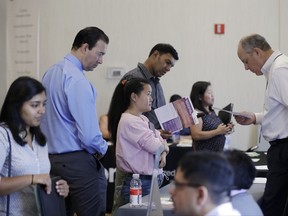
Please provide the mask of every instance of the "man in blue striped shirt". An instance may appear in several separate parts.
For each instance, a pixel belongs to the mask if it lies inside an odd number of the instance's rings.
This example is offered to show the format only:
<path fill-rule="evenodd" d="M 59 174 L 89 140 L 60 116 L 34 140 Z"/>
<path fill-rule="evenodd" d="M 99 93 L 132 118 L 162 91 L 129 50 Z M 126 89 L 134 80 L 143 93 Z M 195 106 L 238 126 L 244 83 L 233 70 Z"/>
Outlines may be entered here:
<path fill-rule="evenodd" d="M 91 71 L 103 62 L 103 57 L 106 52 L 109 41 L 108 36 L 100 29 L 96 27 L 88 27 L 81 30 L 76 36 L 70 53 L 65 56 L 63 60 L 54 65 L 47 70 L 42 80 L 47 92 L 47 101 L 46 112 L 41 127 L 47 138 L 49 152 L 49 156 L 51 163 L 51 174 L 60 176 L 68 182 L 70 189 L 70 193 L 66 201 L 67 215 L 73 215 L 75 211 L 78 216 L 105 215 L 106 207 L 106 194 L 107 182 L 105 176 L 103 167 L 99 160 L 106 152 L 108 147 L 100 132 L 96 108 L 96 99 L 97 93 L 92 85 L 85 76 L 84 71 Z"/>

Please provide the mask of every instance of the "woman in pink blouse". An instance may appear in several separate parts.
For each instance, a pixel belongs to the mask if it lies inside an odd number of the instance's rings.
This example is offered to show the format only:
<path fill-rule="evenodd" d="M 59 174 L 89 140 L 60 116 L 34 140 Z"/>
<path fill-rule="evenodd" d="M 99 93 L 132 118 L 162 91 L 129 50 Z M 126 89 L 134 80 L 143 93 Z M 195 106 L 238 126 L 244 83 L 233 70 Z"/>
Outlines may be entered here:
<path fill-rule="evenodd" d="M 120 206 L 129 202 L 130 181 L 133 173 L 140 174 L 140 178 L 142 182 L 142 196 L 149 195 L 155 159 L 155 155 L 157 151 L 161 152 L 158 170 L 158 180 L 160 185 L 164 177 L 162 169 L 166 163 L 166 156 L 169 151 L 167 144 L 162 138 L 159 131 L 155 130 L 153 125 L 142 113 L 151 110 L 152 99 L 151 94 L 152 89 L 148 81 L 141 78 L 134 78 L 128 81 L 122 80 L 117 86 L 113 94 L 108 114 L 108 126 L 111 133 L 111 139 L 116 147 L 116 174 L 114 200 L 112 214 L 113 215 Z"/>

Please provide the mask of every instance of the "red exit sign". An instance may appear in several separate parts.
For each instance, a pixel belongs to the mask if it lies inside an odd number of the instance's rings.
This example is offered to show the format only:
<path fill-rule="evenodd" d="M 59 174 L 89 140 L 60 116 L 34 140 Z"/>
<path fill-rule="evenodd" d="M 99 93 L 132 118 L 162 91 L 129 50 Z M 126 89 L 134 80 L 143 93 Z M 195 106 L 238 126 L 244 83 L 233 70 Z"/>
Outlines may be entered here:
<path fill-rule="evenodd" d="M 224 34 L 225 32 L 225 25 L 223 24 L 214 24 L 214 33 L 217 34 Z"/>

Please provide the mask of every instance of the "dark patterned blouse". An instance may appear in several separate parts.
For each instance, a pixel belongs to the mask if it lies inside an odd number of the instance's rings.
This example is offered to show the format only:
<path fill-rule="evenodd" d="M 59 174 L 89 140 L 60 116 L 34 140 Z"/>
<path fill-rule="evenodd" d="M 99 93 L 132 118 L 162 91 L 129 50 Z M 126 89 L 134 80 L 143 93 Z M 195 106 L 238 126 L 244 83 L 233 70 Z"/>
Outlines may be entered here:
<path fill-rule="evenodd" d="M 225 143 L 225 139 L 226 141 L 225 135 L 218 135 L 211 138 L 204 140 L 193 141 L 193 147 L 196 151 L 207 150 L 218 152 L 223 150 Z M 204 115 L 202 118 L 203 123 L 202 127 L 202 131 L 210 131 L 216 129 L 222 122 L 218 116 L 216 115 L 214 111 L 209 114 Z"/>

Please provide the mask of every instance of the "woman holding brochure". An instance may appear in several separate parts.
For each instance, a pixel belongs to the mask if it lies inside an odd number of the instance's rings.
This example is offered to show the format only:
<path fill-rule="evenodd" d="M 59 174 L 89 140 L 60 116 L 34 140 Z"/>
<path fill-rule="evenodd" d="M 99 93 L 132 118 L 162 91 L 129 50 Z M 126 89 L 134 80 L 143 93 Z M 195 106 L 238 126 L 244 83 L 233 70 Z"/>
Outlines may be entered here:
<path fill-rule="evenodd" d="M 234 124 L 230 123 L 226 125 L 222 123 L 221 119 L 218 117 L 213 109 L 214 99 L 213 90 L 210 82 L 198 81 L 192 87 L 190 98 L 194 107 L 198 112 L 198 116 L 203 116 L 198 118 L 200 124 L 192 125 L 190 126 L 191 134 L 193 142 L 193 146 L 194 150 L 199 151 L 204 150 L 217 151 L 215 152 L 223 151 L 226 139 L 225 135 L 230 133 L 233 129 Z"/>
<path fill-rule="evenodd" d="M 120 206 L 129 202 L 130 181 L 131 181 L 133 172 L 139 174 L 142 182 L 142 196 L 149 195 L 154 167 L 155 156 L 156 152 L 161 153 L 160 158 L 158 172 L 158 177 L 159 185 L 163 179 L 163 172 L 162 168 L 166 165 L 166 156 L 169 151 L 168 145 L 162 138 L 159 131 L 155 129 L 153 124 L 142 113 L 151 110 L 152 99 L 151 94 L 152 89 L 149 83 L 146 79 L 138 78 L 133 78 L 128 81 L 124 80 L 120 81 L 113 94 L 108 114 L 108 128 L 111 133 L 111 141 L 116 145 L 116 173 L 114 199 L 112 214 L 113 215 Z"/>

